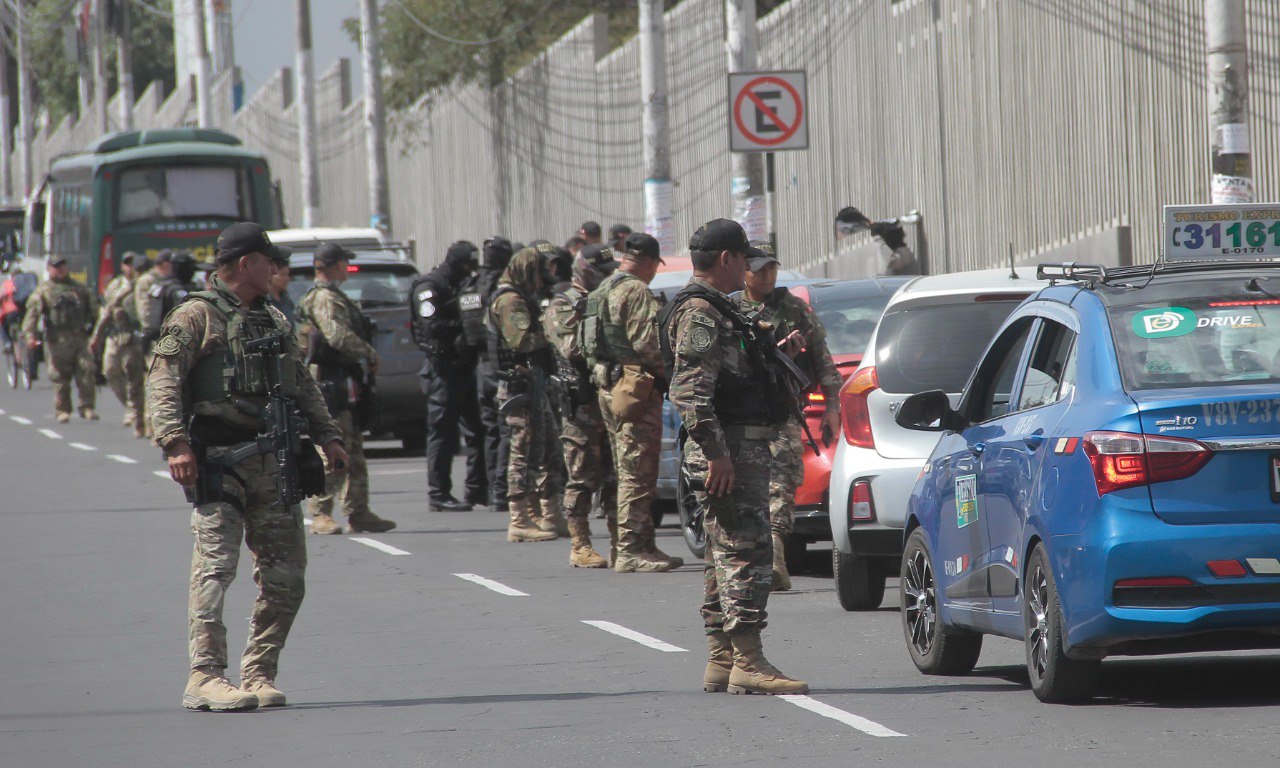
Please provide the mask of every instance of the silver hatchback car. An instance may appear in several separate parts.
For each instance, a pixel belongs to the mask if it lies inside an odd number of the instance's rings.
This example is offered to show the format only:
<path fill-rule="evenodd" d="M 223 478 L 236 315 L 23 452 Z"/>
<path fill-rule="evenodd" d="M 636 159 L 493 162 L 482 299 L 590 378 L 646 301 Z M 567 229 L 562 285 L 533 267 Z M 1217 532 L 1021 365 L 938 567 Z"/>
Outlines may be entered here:
<path fill-rule="evenodd" d="M 917 392 L 941 389 L 957 400 L 993 333 L 1024 298 L 1048 284 L 1034 279 L 1034 268 L 1019 270 L 1015 278 L 1008 268 L 920 277 L 903 286 L 890 300 L 872 336 L 858 369 L 848 378 L 841 391 L 842 436 L 832 462 L 829 508 L 833 542 L 833 568 L 838 599 L 846 610 L 875 610 L 883 600 L 886 576 L 897 573 L 903 546 L 902 535 L 908 500 L 920 473 L 938 438 L 938 434 L 904 429 L 894 422 L 894 412 L 905 398 Z"/>

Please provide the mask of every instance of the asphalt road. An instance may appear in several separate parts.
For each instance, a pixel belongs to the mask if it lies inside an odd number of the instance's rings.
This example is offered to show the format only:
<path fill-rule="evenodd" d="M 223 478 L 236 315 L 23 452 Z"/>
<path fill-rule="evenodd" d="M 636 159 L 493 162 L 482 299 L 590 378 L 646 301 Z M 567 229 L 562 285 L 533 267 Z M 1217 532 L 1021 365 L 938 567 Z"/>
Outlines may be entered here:
<path fill-rule="evenodd" d="M 118 425 L 121 409 L 104 390 L 101 422 L 55 425 L 47 383 L 30 392 L 0 391 L 0 456 L 0 767 L 243 765 L 284 766 L 549 766 L 856 765 L 1137 766 L 1274 764 L 1280 756 L 1280 656 L 1270 653 L 1107 661 L 1101 696 L 1089 706 L 1043 706 L 1027 690 L 1020 643 L 989 638 L 977 671 L 966 677 L 930 678 L 916 672 L 902 644 L 895 584 L 878 612 L 851 615 L 839 609 L 828 574 L 797 575 L 795 591 L 773 596 L 765 647 L 774 664 L 813 685 L 811 697 L 795 699 L 704 694 L 699 690 L 705 646 L 697 613 L 702 577 L 698 560 L 671 574 L 623 575 L 568 567 L 568 542 L 508 545 L 503 517 L 492 512 L 426 513 L 424 460 L 376 443 L 371 462 L 374 509 L 401 524 L 395 532 L 373 536 L 309 537 L 308 595 L 283 657 L 279 683 L 292 704 L 287 708 L 236 714 L 193 713 L 179 706 L 186 677 L 186 586 L 190 553 L 189 512 L 154 448 Z M 253 591 L 246 554 L 225 608 L 234 654 L 242 648 Z M 660 531 L 661 547 L 689 559 L 675 528 Z M 604 522 L 592 520 L 601 541 Z"/>

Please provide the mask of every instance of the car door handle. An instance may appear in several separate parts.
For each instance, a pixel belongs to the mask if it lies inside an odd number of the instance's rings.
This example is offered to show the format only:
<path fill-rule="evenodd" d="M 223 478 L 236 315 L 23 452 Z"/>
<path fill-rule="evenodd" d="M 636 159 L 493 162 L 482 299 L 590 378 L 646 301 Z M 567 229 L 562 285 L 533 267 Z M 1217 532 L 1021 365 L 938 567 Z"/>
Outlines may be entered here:
<path fill-rule="evenodd" d="M 985 442 L 976 442 L 969 445 L 968 447 L 970 451 L 975 454 L 981 454 L 985 451 L 986 447 Z"/>
<path fill-rule="evenodd" d="M 1045 435 L 1036 433 L 1024 437 L 1024 442 L 1029 450 L 1034 451 L 1038 449 L 1045 441 Z"/>

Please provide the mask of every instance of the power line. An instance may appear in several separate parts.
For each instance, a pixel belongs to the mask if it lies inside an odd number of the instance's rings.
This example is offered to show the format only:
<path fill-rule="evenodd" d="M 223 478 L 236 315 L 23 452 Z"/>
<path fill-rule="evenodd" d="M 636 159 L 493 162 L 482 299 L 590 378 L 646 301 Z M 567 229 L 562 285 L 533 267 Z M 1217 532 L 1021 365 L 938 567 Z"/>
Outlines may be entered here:
<path fill-rule="evenodd" d="M 399 0 L 389 0 L 389 2 L 399 8 L 407 18 L 426 33 L 442 41 L 458 45 L 473 46 L 486 46 L 509 38 L 529 27 L 541 16 L 549 10 L 555 0 L 550 0 L 543 8 L 541 12 L 534 15 L 519 25 L 511 28 L 499 35 L 481 40 L 464 40 L 452 37 L 433 29 L 415 15 Z"/>

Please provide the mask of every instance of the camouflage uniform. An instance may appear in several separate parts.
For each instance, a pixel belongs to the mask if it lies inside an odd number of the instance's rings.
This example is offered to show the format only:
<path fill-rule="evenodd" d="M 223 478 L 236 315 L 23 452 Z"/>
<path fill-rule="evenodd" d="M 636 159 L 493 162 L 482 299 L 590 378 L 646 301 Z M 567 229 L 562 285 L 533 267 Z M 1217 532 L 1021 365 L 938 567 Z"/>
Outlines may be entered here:
<path fill-rule="evenodd" d="M 359 307 L 347 297 L 338 284 L 318 279 L 313 287 L 298 303 L 298 315 L 301 323 L 300 336 L 314 345 L 321 343 L 332 349 L 341 360 L 341 365 L 317 364 L 313 358 L 310 372 L 326 391 L 329 413 L 340 430 L 350 460 L 346 475 L 327 475 L 325 493 L 309 502 L 312 515 L 331 518 L 337 499 L 341 499 L 342 510 L 352 527 L 363 528 L 361 522 L 377 519 L 369 507 L 368 465 L 363 450 L 362 428 L 357 424 L 347 397 L 349 371 L 364 362 L 378 359 L 376 349 L 359 334 L 363 316 Z M 312 340 L 309 335 L 318 333 L 320 338 Z M 325 532 L 316 528 L 313 520 L 313 532 Z"/>
<path fill-rule="evenodd" d="M 133 291 L 136 278 L 132 280 L 122 274 L 114 278 L 105 289 L 97 323 L 90 338 L 91 348 L 102 348 L 103 374 L 116 397 L 125 406 L 129 419 L 140 435 L 145 432 L 143 384 L 146 372 L 143 364 L 141 346 L 137 335 L 138 325 L 134 312 Z"/>
<path fill-rule="evenodd" d="M 507 472 L 507 498 L 511 521 L 509 540 L 521 540 L 520 536 L 512 537 L 513 529 L 527 530 L 535 518 L 544 518 L 536 523 L 537 528 L 544 531 L 564 526 L 559 510 L 538 509 L 540 501 L 550 498 L 552 459 L 557 447 L 553 420 L 546 391 L 546 361 L 550 351 L 537 316 L 537 305 L 533 299 L 539 267 L 537 250 L 528 248 L 514 254 L 491 300 L 489 320 L 499 346 L 499 370 L 511 379 L 499 383 L 498 394 L 510 433 L 510 445 Z M 527 400 L 511 403 L 522 391 L 528 394 Z"/>
<path fill-rule="evenodd" d="M 189 637 L 191 667 L 227 667 L 226 630 L 222 620 L 223 599 L 236 573 L 242 536 L 254 559 L 254 580 L 260 589 L 250 621 L 251 632 L 241 663 L 243 678 L 275 678 L 279 655 L 304 595 L 306 556 L 301 507 L 275 507 L 277 464 L 273 453 L 250 458 L 225 472 L 220 499 L 195 506 L 191 520 L 195 539 L 190 580 Z M 340 431 L 330 418 L 317 385 L 303 363 L 287 319 L 262 298 L 246 309 L 231 290 L 215 277 L 211 291 L 181 305 L 167 318 L 148 373 L 149 404 L 155 440 L 166 450 L 178 442 L 191 442 L 186 420 L 192 411 L 237 434 L 255 434 L 261 427 L 258 418 L 234 407 L 230 394 L 205 398 L 196 390 L 220 385 L 229 390 L 231 379 L 223 373 L 231 349 L 228 342 L 230 321 L 242 321 L 243 335 L 251 340 L 275 333 L 285 334 L 289 354 L 296 362 L 297 400 L 317 446 L 341 439 Z M 236 392 L 234 396 L 260 406 L 265 399 L 261 394 Z M 200 297 L 215 297 L 232 311 L 228 312 Z"/>
<path fill-rule="evenodd" d="M 137 320 L 140 330 L 143 326 L 142 321 L 147 314 L 150 301 L 149 295 L 154 284 L 162 279 L 154 267 L 139 275 L 133 282 L 132 297 L 133 317 Z M 146 410 L 150 401 L 150 393 L 146 390 L 148 378 L 144 376 L 144 423 L 146 436 L 153 437 L 151 430 L 152 421 L 150 413 Z M 142 357 L 143 371 L 149 371 L 153 357 L 146 345 L 139 342 L 139 351 Z"/>
<path fill-rule="evenodd" d="M 805 337 L 805 353 L 796 361 L 815 382 L 822 393 L 827 408 L 839 409 L 839 389 L 844 383 L 827 346 L 825 329 L 813 309 L 784 288 L 778 288 L 772 297 L 763 302 L 752 300 L 744 292 L 739 299 L 740 306 L 747 313 L 760 312 L 758 319 L 773 324 L 776 339 L 781 340 L 798 328 Z M 790 417 L 770 442 L 772 461 L 769 494 L 770 527 L 774 533 L 786 535 L 794 529 L 795 495 L 804 478 L 804 452 L 808 449 L 803 439 L 802 427 L 795 417 Z"/>
<path fill-rule="evenodd" d="M 662 431 L 662 392 L 655 386 L 648 404 L 637 418 L 624 424 L 613 415 L 611 390 L 616 382 L 614 366 L 602 363 L 595 366 L 592 377 L 598 387 L 600 411 L 610 438 L 617 474 L 618 555 L 632 557 L 656 551 L 652 511 L 655 500 Z M 614 352 L 621 357 L 615 363 L 636 365 L 659 381 L 666 380 L 655 322 L 659 306 L 644 282 L 628 272 L 619 270 L 605 280 L 597 290 L 604 300 L 599 322 L 613 326 L 622 332 L 632 349 Z"/>
<path fill-rule="evenodd" d="M 616 506 L 617 484 L 612 469 L 611 449 L 595 390 L 589 381 L 579 381 L 585 392 L 567 392 L 563 400 L 561 439 L 567 478 L 564 495 L 564 505 L 567 511 L 571 530 L 579 526 L 590 541 L 589 517 L 595 492 L 601 491 L 601 506 L 605 513 L 612 542 L 617 537 Z M 551 299 L 543 316 L 544 331 L 557 355 L 559 368 L 573 370 L 578 378 L 585 367 L 577 333 L 586 292 L 583 286 L 575 285 Z"/>
<path fill-rule="evenodd" d="M 701 611 L 707 634 L 765 627 L 772 570 L 772 547 L 768 511 L 771 458 L 768 445 L 776 426 L 722 424 L 714 401 L 719 378 L 734 373 L 744 378 L 761 377 L 763 372 L 755 369 L 731 323 L 707 299 L 691 298 L 678 305 L 667 328 L 675 358 L 669 398 L 680 414 L 687 436 L 683 457 L 700 504 L 706 507 L 705 527 L 707 542 L 704 575 L 704 600 Z M 709 496 L 704 489 L 708 461 L 727 456 L 732 458 L 736 484 L 730 495 Z M 690 283 L 717 290 L 698 277 Z"/>
<path fill-rule="evenodd" d="M 45 327 L 44 340 L 45 358 L 48 364 L 50 381 L 54 386 L 54 407 L 58 414 L 70 414 L 72 410 L 71 384 L 74 379 L 82 416 L 94 409 L 96 398 L 96 364 L 88 348 L 88 334 L 97 316 L 97 300 L 93 293 L 70 277 L 59 280 L 49 279 L 42 283 L 27 300 L 22 332 L 27 339 L 37 338 L 37 323 L 42 319 Z"/>

